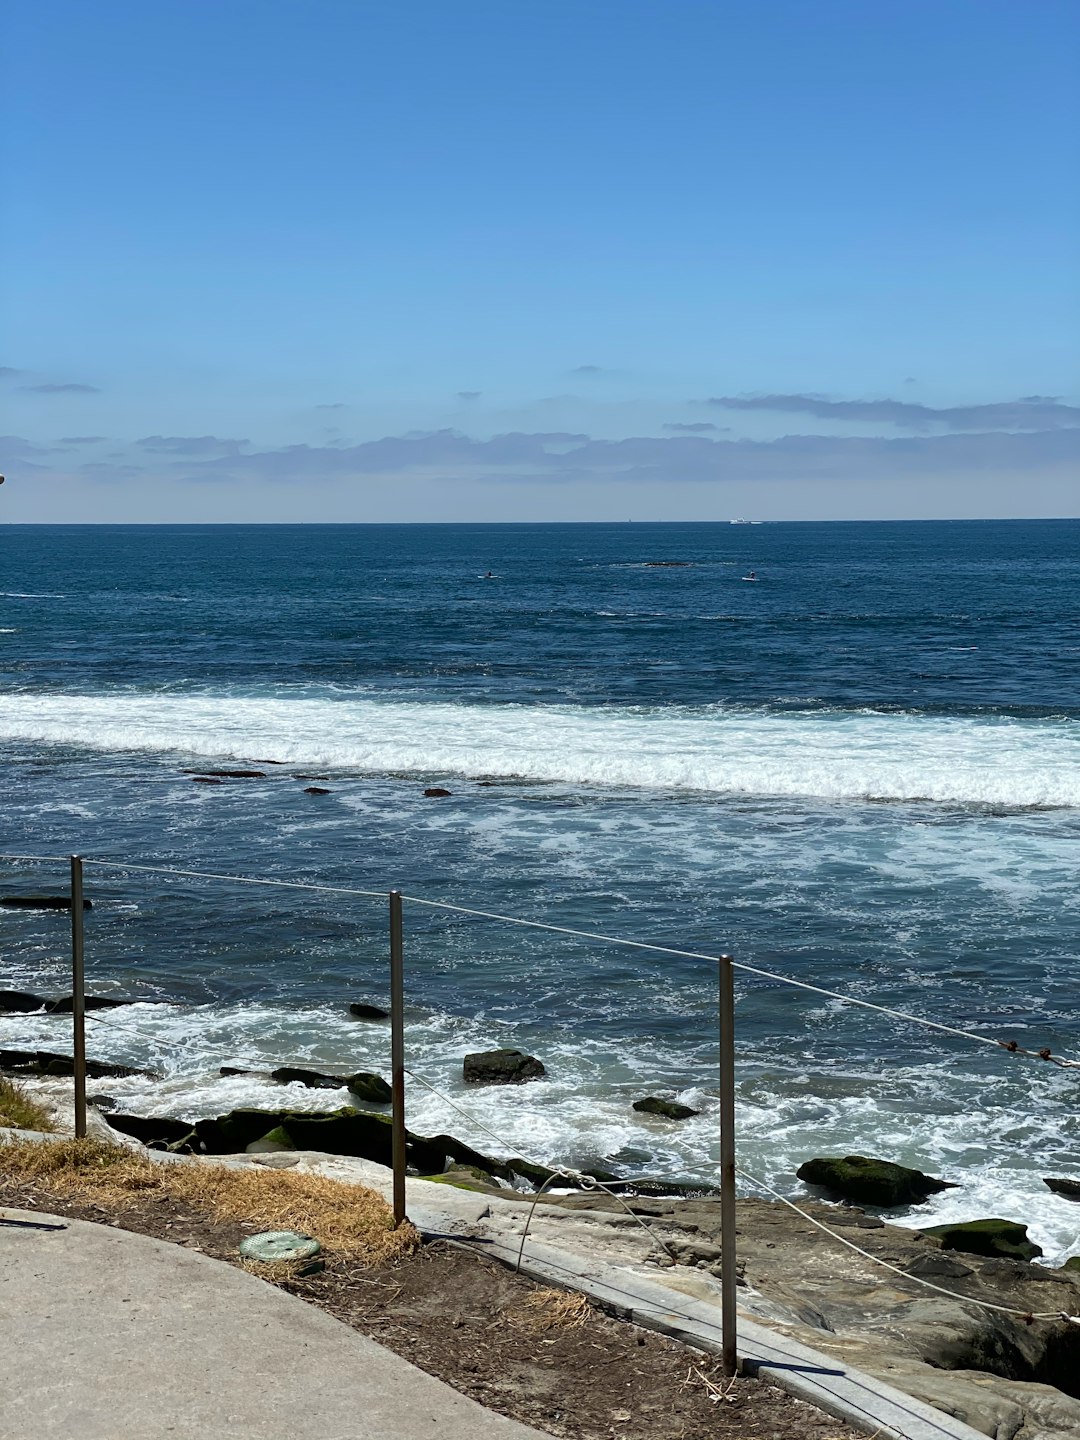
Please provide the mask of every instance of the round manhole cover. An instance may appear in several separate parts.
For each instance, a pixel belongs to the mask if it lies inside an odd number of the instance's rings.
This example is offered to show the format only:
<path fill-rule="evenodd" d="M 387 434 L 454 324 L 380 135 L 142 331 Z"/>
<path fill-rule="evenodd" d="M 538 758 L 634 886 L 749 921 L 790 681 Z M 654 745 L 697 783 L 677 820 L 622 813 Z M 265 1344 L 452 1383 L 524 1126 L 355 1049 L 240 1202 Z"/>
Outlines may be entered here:
<path fill-rule="evenodd" d="M 246 1258 L 267 1262 L 278 1262 L 310 1259 L 320 1252 L 319 1242 L 311 1237 L 292 1231 L 271 1231 L 248 1237 L 240 1244 L 240 1255 Z"/>

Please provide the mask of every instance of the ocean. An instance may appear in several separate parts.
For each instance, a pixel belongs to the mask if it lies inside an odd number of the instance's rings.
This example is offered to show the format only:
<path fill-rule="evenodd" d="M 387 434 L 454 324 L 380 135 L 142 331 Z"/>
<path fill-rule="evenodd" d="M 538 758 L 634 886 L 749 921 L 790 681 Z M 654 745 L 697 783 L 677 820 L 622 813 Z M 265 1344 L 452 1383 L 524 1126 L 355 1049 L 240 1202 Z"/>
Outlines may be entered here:
<path fill-rule="evenodd" d="M 15 854 L 84 856 L 419 896 L 738 960 L 989 1036 L 1080 1057 L 1076 974 L 1080 821 L 1080 521 L 924 523 L 89 527 L 0 527 L 0 850 Z M 408 1065 L 529 1158 L 709 1183 L 718 1161 L 715 966 L 406 904 Z M 288 1064 L 388 1071 L 388 1032 L 347 1018 L 347 1002 L 387 1000 L 386 902 L 87 867 L 87 986 L 144 1001 L 88 1023 L 90 1055 L 155 1068 L 165 1078 L 95 1083 L 132 1111 L 195 1117 L 249 1104 L 327 1107 L 348 1097 L 217 1071 Z M 909 1224 L 996 1215 L 1024 1220 L 1052 1263 L 1080 1251 L 1080 1208 L 1046 1190 L 1042 1175 L 1080 1175 L 1080 1075 L 743 974 L 737 979 L 738 1141 L 742 1164 L 794 1198 L 798 1164 L 814 1155 L 858 1152 L 896 1159 L 960 1183 L 900 1220 Z M 0 910 L 0 989 L 69 990 L 66 916 Z M 547 1077 L 513 1089 L 465 1089 L 461 1056 L 503 1044 L 540 1056 Z M 410 1080 L 409 1125 L 496 1149 L 489 1133 Z M 0 1046 L 66 1048 L 71 1034 L 62 1017 L 0 1015 Z M 0 861 L 3 893 L 61 887 L 64 866 Z M 634 1114 L 632 1100 L 660 1091 L 703 1112 L 680 1124 Z M 189 769 L 260 768 L 267 778 L 196 784 Z"/>

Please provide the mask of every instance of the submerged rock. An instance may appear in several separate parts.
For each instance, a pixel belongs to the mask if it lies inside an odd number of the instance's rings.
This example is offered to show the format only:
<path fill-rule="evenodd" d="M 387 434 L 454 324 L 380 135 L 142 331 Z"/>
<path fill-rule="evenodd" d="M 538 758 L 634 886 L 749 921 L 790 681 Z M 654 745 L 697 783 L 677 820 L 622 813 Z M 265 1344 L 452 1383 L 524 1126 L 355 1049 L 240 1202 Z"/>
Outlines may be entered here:
<path fill-rule="evenodd" d="M 452 796 L 452 792 L 445 788 L 434 786 L 425 788 L 423 793 L 426 798 L 447 798 Z"/>
<path fill-rule="evenodd" d="M 634 1102 L 632 1108 L 636 1112 L 659 1116 L 676 1121 L 688 1119 L 697 1116 L 700 1112 L 681 1103 L 652 1096 Z"/>
<path fill-rule="evenodd" d="M 212 778 L 217 779 L 238 778 L 266 778 L 265 772 L 260 770 L 234 769 L 209 769 L 197 771 L 188 769 L 181 772 L 187 774 L 194 775 L 199 779 Z"/>
<path fill-rule="evenodd" d="M 0 907 L 7 908 L 50 910 L 70 910 L 71 906 L 70 895 L 16 895 L 0 897 Z M 92 903 L 89 899 L 83 898 L 83 910 L 93 909 Z"/>
<path fill-rule="evenodd" d="M 105 997 L 84 996 L 84 1008 L 86 1012 L 117 1008 L 137 1003 L 135 1001 Z M 68 995 L 45 1003 L 45 1008 L 48 1013 L 59 1014 L 71 1013 L 73 1006 L 74 996 Z"/>
<path fill-rule="evenodd" d="M 542 1063 L 536 1058 L 514 1049 L 497 1049 L 486 1052 L 477 1052 L 466 1055 L 463 1062 L 463 1078 L 467 1084 L 516 1084 L 542 1077 L 546 1072 Z"/>
<path fill-rule="evenodd" d="M 808 1184 L 822 1187 L 843 1198 L 858 1204 L 868 1204 L 887 1208 L 922 1202 L 930 1195 L 955 1186 L 917 1170 L 882 1160 L 856 1155 L 842 1157 L 819 1157 L 804 1163 L 796 1172 L 798 1178 Z"/>
<path fill-rule="evenodd" d="M 1028 1239 L 1026 1224 L 997 1218 L 976 1220 L 923 1228 L 922 1233 L 939 1239 L 943 1249 L 983 1256 L 990 1256 L 1029 1261 L 1043 1254 L 1041 1247 Z"/>
<path fill-rule="evenodd" d="M 312 785 L 306 786 L 303 793 L 315 796 L 322 796 L 332 793 L 329 789 L 323 787 Z"/>

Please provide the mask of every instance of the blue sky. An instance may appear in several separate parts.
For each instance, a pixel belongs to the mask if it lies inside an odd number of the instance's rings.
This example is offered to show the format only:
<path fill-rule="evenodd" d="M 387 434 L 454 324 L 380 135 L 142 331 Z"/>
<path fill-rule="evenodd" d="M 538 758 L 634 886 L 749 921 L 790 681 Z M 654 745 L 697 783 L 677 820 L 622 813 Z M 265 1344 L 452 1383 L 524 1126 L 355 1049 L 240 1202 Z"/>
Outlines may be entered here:
<path fill-rule="evenodd" d="M 3 417 L 5 472 L 0 518 L 30 520 L 821 518 L 1076 514 L 1080 453 L 1080 8 L 1071 0 L 816 0 L 465 0 L 380 0 L 9 0 L 4 24 Z"/>

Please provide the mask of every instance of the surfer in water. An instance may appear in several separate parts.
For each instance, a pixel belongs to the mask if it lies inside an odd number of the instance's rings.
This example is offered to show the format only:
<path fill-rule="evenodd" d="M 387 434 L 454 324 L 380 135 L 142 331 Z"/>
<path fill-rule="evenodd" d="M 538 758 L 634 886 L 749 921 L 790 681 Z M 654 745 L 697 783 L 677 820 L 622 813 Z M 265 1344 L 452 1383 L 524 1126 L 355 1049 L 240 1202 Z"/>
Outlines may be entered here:
<path fill-rule="evenodd" d="M 756 571 L 750 570 L 743 578 L 744 581 L 756 581 L 757 579 Z"/>

